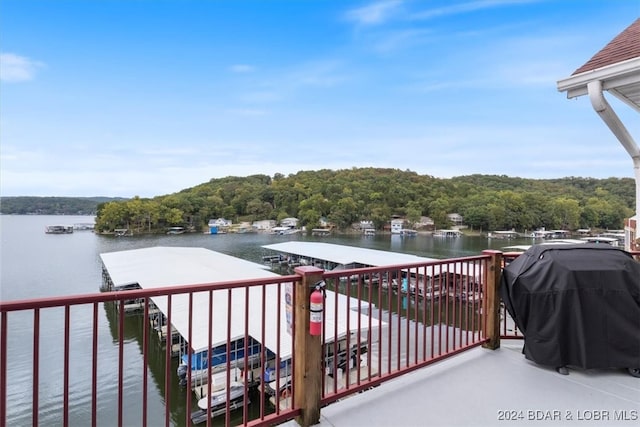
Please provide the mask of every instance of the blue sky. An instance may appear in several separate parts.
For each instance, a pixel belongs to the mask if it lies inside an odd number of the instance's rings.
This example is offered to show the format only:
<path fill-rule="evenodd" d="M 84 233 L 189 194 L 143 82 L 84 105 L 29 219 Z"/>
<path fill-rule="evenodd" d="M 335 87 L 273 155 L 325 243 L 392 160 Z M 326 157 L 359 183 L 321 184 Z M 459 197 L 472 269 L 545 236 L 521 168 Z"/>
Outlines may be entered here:
<path fill-rule="evenodd" d="M 592 109 L 586 96 L 571 101 L 556 89 L 557 81 L 570 75 L 640 15 L 639 0 L 522 1 L 512 0 L 271 1 L 107 0 L 2 0 L 0 7 L 0 196 L 152 196 L 171 193 L 220 177 L 299 172 L 305 170 L 375 167 L 395 168 L 443 178 L 480 173 L 536 178 L 584 177 L 634 177 L 631 158 Z M 640 119 L 632 109 L 608 95 L 609 100 L 637 142 L 640 138 Z"/>

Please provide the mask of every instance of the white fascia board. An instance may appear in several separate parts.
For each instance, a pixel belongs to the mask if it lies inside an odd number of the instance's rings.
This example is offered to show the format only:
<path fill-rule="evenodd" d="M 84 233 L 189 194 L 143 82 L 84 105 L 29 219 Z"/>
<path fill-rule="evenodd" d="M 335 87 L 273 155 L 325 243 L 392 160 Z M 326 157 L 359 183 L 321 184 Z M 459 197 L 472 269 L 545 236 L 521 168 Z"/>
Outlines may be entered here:
<path fill-rule="evenodd" d="M 587 94 L 587 84 L 592 81 L 599 80 L 603 82 L 603 89 L 608 90 L 626 84 L 636 82 L 640 80 L 640 57 L 628 60 L 590 71 L 585 72 L 557 81 L 557 87 L 558 91 L 562 92 L 566 91 L 568 99 Z"/>

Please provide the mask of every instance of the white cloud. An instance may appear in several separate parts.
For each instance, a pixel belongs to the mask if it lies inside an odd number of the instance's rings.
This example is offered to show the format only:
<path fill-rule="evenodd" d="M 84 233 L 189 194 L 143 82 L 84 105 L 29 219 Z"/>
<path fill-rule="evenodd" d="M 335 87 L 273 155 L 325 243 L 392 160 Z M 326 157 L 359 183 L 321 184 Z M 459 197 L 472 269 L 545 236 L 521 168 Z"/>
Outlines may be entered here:
<path fill-rule="evenodd" d="M 37 69 L 43 67 L 43 63 L 21 56 L 11 53 L 2 53 L 0 56 L 0 80 L 6 82 L 20 82 L 32 80 L 35 76 Z"/>
<path fill-rule="evenodd" d="M 392 31 L 385 34 L 376 44 L 375 49 L 379 52 L 388 52 L 403 48 L 413 47 L 429 41 L 427 36 L 432 33 L 430 30 L 420 29 L 405 29 L 407 30 Z"/>
<path fill-rule="evenodd" d="M 479 10 L 500 7 L 515 4 L 521 4 L 530 3 L 537 0 L 481 0 L 464 3 L 460 3 L 438 8 L 435 8 L 416 13 L 412 15 L 412 19 L 423 20 L 430 19 L 442 16 L 454 15 L 472 12 Z"/>
<path fill-rule="evenodd" d="M 270 112 L 261 108 L 255 108 L 256 105 L 272 104 L 284 102 L 298 95 L 303 91 L 309 88 L 331 88 L 341 84 L 350 78 L 343 69 L 345 65 L 339 60 L 325 59 L 298 64 L 274 72 L 271 76 L 266 75 L 260 76 L 260 81 L 256 83 L 254 88 L 249 88 L 245 91 L 238 94 L 237 99 L 240 103 L 252 106 L 238 109 L 229 109 L 228 112 L 255 116 L 267 114 Z"/>
<path fill-rule="evenodd" d="M 230 70 L 235 73 L 249 73 L 254 71 L 255 67 L 245 64 L 235 64 L 230 67 Z"/>
<path fill-rule="evenodd" d="M 389 1 L 383 1 L 375 3 L 356 9 L 352 9 L 345 14 L 347 19 L 363 25 L 371 25 L 384 23 L 386 21 L 395 13 L 402 2 L 398 0 L 393 0 Z"/>
<path fill-rule="evenodd" d="M 387 0 L 373 3 L 366 6 L 350 10 L 345 13 L 346 19 L 361 25 L 373 25 L 384 24 L 394 17 L 398 17 L 402 11 L 403 13 L 402 19 L 407 20 L 427 20 L 439 17 L 475 12 L 479 10 L 531 3 L 541 1 L 539 0 L 479 0 L 462 3 L 453 4 L 446 6 L 408 13 L 400 8 L 405 3 L 401 0 Z"/>

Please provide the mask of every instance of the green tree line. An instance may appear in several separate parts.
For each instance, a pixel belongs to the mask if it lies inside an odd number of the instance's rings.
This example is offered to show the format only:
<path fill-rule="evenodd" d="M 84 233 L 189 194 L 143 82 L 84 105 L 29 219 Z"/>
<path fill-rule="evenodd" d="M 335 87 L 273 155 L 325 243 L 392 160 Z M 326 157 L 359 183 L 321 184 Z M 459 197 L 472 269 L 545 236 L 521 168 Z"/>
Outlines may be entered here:
<path fill-rule="evenodd" d="M 47 197 L 25 196 L 20 196 L 16 197 L 0 197 L 0 213 L 4 214 L 25 215 L 96 215 L 98 204 L 115 200 L 125 200 L 121 198 L 95 197 Z"/>
<path fill-rule="evenodd" d="M 269 219 L 278 221 L 287 217 L 298 217 L 302 225 L 312 228 L 318 226 L 320 219 L 325 218 L 339 229 L 348 229 L 354 222 L 370 219 L 379 230 L 396 214 L 415 222 L 422 216 L 432 217 L 437 228 L 448 228 L 447 214 L 457 212 L 463 216 L 465 224 L 477 230 L 496 230 L 505 229 L 530 230 L 542 227 L 549 229 L 571 229 L 586 228 L 621 229 L 625 218 L 634 214 L 635 184 L 632 178 L 617 178 L 599 179 L 574 177 L 540 180 L 491 175 L 473 175 L 442 179 L 397 169 L 355 168 L 342 170 L 301 171 L 287 176 L 280 174 L 219 178 L 176 193 L 149 198 L 135 198 L 124 201 L 112 201 L 98 205 L 96 227 L 99 232 L 110 232 L 117 228 L 127 228 L 135 232 L 159 232 L 171 226 L 183 226 L 198 230 L 204 229 L 209 219 L 222 217 L 235 222 Z"/>

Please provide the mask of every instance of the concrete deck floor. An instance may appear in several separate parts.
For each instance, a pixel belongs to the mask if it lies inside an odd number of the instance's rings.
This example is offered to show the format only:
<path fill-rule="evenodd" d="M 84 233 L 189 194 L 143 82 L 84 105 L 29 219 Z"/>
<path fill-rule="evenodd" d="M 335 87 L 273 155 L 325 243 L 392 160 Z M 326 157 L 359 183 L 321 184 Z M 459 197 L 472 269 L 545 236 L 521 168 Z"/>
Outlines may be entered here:
<path fill-rule="evenodd" d="M 553 369 L 541 366 L 527 360 L 521 352 L 523 340 L 502 341 L 501 348 L 495 351 L 477 348 L 383 384 L 376 388 L 332 404 L 322 409 L 319 426 L 331 427 L 420 426 L 512 426 L 516 425 L 557 426 L 640 426 L 640 379 L 632 376 L 625 370 L 592 370 L 570 369 L 570 375 L 560 375 Z M 294 420 L 284 424 L 293 427 L 298 425 Z"/>

